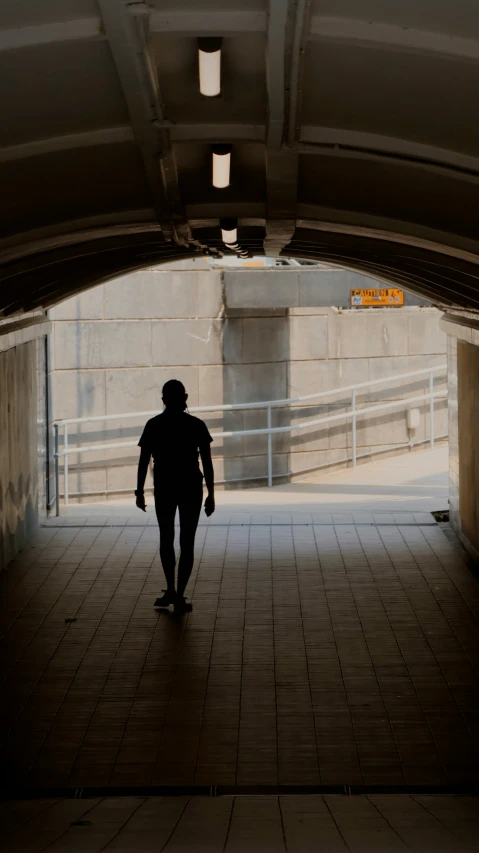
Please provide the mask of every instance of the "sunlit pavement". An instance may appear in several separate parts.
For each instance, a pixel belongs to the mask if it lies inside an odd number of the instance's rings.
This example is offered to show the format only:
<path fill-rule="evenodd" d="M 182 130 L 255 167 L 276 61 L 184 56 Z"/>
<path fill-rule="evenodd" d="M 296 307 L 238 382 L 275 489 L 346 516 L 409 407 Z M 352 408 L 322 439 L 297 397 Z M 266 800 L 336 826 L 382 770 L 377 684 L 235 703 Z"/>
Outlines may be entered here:
<path fill-rule="evenodd" d="M 448 446 L 444 442 L 432 450 L 418 451 L 397 457 L 377 459 L 373 462 L 342 470 L 317 472 L 285 485 L 237 490 L 218 490 L 217 495 L 217 510 L 211 518 L 201 517 L 200 525 L 223 525 L 233 521 L 237 524 L 288 523 L 381 523 L 399 521 L 403 523 L 431 522 L 430 512 L 448 509 Z M 66 509 L 62 506 L 60 517 L 51 516 L 47 524 L 54 526 L 74 523 L 78 525 L 91 524 L 157 525 L 152 496 L 147 494 L 147 512 L 143 513 L 135 508 L 132 488 L 132 495 L 95 503 L 70 504 Z"/>

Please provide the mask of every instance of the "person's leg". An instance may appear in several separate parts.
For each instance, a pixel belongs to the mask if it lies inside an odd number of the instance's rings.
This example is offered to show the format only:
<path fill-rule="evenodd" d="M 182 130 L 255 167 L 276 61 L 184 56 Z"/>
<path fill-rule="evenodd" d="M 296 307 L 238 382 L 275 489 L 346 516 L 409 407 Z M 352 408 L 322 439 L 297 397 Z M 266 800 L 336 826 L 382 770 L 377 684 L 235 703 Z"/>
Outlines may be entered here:
<path fill-rule="evenodd" d="M 201 479 L 198 483 L 194 483 L 190 489 L 182 494 L 178 501 L 180 522 L 180 555 L 178 567 L 177 595 L 179 600 L 183 598 L 186 587 L 190 577 L 194 561 L 194 550 L 195 536 L 201 510 L 203 493 Z"/>
<path fill-rule="evenodd" d="M 177 506 L 177 502 L 175 498 L 169 495 L 155 493 L 155 509 L 159 526 L 160 546 L 160 557 L 167 585 L 166 594 L 164 604 L 173 603 L 175 596 L 175 569 L 176 559 L 174 547 L 175 525 L 175 518 Z"/>

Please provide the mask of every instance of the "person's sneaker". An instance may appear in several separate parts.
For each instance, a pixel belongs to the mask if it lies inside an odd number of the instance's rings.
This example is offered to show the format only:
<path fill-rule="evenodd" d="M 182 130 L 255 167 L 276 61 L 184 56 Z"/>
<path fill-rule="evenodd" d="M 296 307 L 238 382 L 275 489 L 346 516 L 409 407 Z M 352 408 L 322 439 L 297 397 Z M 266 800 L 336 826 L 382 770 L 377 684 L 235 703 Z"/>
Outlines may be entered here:
<path fill-rule="evenodd" d="M 167 608 L 170 604 L 174 604 L 176 599 L 175 593 L 167 590 L 163 590 L 164 593 L 162 597 L 157 598 L 154 603 L 154 607 Z"/>
<path fill-rule="evenodd" d="M 192 604 L 188 603 L 184 597 L 177 596 L 174 603 L 174 610 L 175 614 L 182 614 L 191 612 L 193 608 Z"/>

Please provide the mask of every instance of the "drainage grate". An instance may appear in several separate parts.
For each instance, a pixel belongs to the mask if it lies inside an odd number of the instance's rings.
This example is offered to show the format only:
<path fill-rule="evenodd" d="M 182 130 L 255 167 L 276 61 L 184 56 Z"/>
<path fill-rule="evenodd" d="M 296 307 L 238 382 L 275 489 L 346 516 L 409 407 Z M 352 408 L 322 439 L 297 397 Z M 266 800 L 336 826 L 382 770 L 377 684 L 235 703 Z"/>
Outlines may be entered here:
<path fill-rule="evenodd" d="M 198 527 L 208 527 L 213 529 L 223 527 L 314 527 L 339 527 L 343 526 L 354 527 L 428 527 L 437 526 L 438 520 L 424 521 L 396 521 L 383 522 L 365 521 L 325 521 L 303 522 L 248 522 L 240 523 L 234 522 L 208 525 L 199 523 Z M 129 524 L 95 524 L 91 523 L 83 524 L 44 524 L 40 526 L 44 529 L 76 529 L 80 530 L 89 529 L 102 529 L 121 528 L 126 530 L 139 528 L 148 529 L 155 529 L 155 525 Z"/>
<path fill-rule="evenodd" d="M 61 788 L 31 788 L 27 787 L 0 789 L 0 800 L 32 800 L 42 798 L 88 799 L 102 797 L 153 797 L 198 796 L 207 797 L 234 796 L 268 796 L 291 795 L 341 795 L 350 796 L 382 794 L 475 796 L 479 795 L 479 784 L 423 785 L 346 785 L 288 785 L 266 786 L 149 786 Z"/>
<path fill-rule="evenodd" d="M 442 511 L 434 511 L 431 513 L 435 520 L 439 523 L 445 523 L 449 522 L 449 510 L 446 510 Z"/>

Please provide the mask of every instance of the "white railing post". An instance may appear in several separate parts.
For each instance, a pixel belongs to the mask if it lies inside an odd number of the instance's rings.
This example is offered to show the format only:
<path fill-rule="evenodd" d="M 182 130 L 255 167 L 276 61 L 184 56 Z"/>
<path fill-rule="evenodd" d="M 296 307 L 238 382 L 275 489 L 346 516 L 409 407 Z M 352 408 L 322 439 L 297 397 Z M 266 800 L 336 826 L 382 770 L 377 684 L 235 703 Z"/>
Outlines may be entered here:
<path fill-rule="evenodd" d="M 434 397 L 434 372 L 431 370 L 429 381 L 430 405 L 430 446 L 432 450 L 435 445 L 435 420 Z"/>
<path fill-rule="evenodd" d="M 352 395 L 351 405 L 352 419 L 352 455 L 353 467 L 357 467 L 357 426 L 356 403 L 356 390 L 353 390 Z"/>
<path fill-rule="evenodd" d="M 58 457 L 59 447 L 58 424 L 54 423 L 54 449 L 55 471 L 55 494 L 56 516 L 58 517 L 60 514 L 60 505 L 59 482 L 59 455 Z"/>
<path fill-rule="evenodd" d="M 268 487 L 272 487 L 272 445 L 272 435 L 271 431 L 272 425 L 272 407 L 268 405 L 267 410 L 267 426 L 268 430 L 267 443 L 268 473 Z"/>
<path fill-rule="evenodd" d="M 66 507 L 68 504 L 68 494 L 69 490 L 68 475 L 69 474 L 68 467 L 68 426 L 65 422 L 64 427 L 64 503 Z"/>

